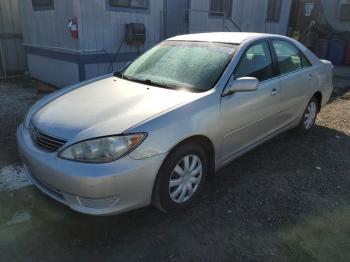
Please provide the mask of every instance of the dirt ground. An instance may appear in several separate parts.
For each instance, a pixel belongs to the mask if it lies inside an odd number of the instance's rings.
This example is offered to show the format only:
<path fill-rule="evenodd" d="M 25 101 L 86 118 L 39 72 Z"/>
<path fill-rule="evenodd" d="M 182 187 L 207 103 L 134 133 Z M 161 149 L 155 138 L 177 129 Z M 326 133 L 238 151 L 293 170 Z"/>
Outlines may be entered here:
<path fill-rule="evenodd" d="M 23 174 L 16 148 L 15 131 L 30 105 L 43 95 L 37 95 L 36 87 L 37 82 L 25 77 L 0 81 L 0 251 L 0 261 L 220 261 L 350 261 L 350 79 L 336 79 L 339 85 L 331 101 L 322 111 L 318 118 L 316 128 L 307 136 L 295 136 L 291 131 L 279 136 L 225 167 L 208 185 L 204 193 L 192 207 L 180 213 L 164 214 L 150 207 L 113 217 L 93 217 L 79 214 L 45 196 L 27 182 Z"/>

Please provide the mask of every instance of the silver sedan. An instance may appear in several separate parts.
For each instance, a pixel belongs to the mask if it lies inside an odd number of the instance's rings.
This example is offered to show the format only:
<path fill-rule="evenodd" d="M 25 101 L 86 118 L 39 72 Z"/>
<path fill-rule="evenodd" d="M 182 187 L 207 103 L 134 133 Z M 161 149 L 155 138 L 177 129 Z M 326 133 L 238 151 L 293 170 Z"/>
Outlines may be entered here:
<path fill-rule="evenodd" d="M 301 133 L 307 133 L 314 125 L 317 114 L 330 98 L 332 91 L 332 63 L 320 59 L 298 42 L 283 36 L 252 33 L 209 33 L 179 36 L 163 41 L 138 58 L 119 72 L 74 85 L 58 91 L 37 102 L 31 109 L 17 131 L 18 148 L 28 175 L 39 189 L 53 198 L 79 212 L 96 215 L 115 214 L 153 204 L 161 210 L 168 211 L 185 207 L 199 194 L 209 176 L 214 175 L 216 171 L 246 152 L 282 132 L 294 128 Z"/>

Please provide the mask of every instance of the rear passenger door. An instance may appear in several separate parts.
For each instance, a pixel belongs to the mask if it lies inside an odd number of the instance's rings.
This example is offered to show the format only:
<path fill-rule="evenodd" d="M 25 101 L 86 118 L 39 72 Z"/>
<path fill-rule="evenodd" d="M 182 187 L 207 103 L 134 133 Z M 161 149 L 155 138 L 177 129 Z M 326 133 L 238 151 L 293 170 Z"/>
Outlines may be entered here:
<path fill-rule="evenodd" d="M 279 69 L 281 84 L 281 109 L 280 118 L 282 126 L 288 125 L 294 121 L 298 120 L 298 118 L 305 109 L 308 97 L 310 97 L 310 90 L 313 90 L 313 85 L 315 85 L 316 78 L 312 73 L 311 64 L 296 46 L 288 41 L 284 40 L 272 40 L 272 44 L 276 55 Z"/>

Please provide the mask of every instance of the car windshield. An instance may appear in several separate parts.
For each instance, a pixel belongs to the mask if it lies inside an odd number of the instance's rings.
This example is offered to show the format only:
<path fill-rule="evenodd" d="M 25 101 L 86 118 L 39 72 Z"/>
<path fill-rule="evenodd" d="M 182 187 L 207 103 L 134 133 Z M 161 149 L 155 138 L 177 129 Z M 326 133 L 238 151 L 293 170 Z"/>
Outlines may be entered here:
<path fill-rule="evenodd" d="M 230 44 L 206 42 L 165 41 L 151 49 L 133 62 L 119 75 L 131 81 L 141 82 L 147 84 L 161 87 L 177 89 L 188 89 L 195 92 L 202 92 L 211 89 L 216 83 L 224 71 L 236 49 L 235 45 Z"/>

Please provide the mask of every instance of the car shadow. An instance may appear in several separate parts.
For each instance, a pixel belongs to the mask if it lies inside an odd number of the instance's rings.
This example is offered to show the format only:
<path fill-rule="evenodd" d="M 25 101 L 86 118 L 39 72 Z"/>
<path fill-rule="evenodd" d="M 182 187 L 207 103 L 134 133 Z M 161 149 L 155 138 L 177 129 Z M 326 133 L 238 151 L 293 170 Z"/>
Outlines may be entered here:
<path fill-rule="evenodd" d="M 45 244 L 45 254 L 50 253 L 57 256 L 62 256 L 67 252 L 74 257 L 78 253 L 80 258 L 107 257 L 124 260 L 138 260 L 140 255 L 143 259 L 162 260 L 170 256 L 181 257 L 198 255 L 199 260 L 209 261 L 216 258 L 215 251 L 223 255 L 235 254 L 241 260 L 252 258 L 257 259 L 278 247 L 282 259 L 288 257 L 291 248 L 295 248 L 296 241 L 292 236 L 293 226 L 298 227 L 296 232 L 302 232 L 300 224 L 307 218 L 317 219 L 320 213 L 350 207 L 349 189 L 350 185 L 349 173 L 350 137 L 338 131 L 317 125 L 308 136 L 295 136 L 292 131 L 281 135 L 262 145 L 233 162 L 218 172 L 214 179 L 208 183 L 204 192 L 189 208 L 179 212 L 165 214 L 150 207 L 111 217 L 94 217 L 79 214 L 53 201 L 33 188 L 27 188 L 14 192 L 15 196 L 1 197 L 14 205 L 8 205 L 8 219 L 19 204 L 28 209 L 30 214 L 30 224 L 11 225 L 1 224 L 0 237 L 12 236 L 17 246 L 21 246 L 24 252 L 42 254 L 38 251 Z M 309 258 L 304 249 L 294 252 L 291 258 L 300 259 Z M 9 244 L 3 246 L 8 248 L 8 252 L 15 247 Z M 15 204 L 16 196 L 24 202 Z M 193 248 L 187 250 L 186 244 Z M 49 240 L 51 244 L 44 243 Z"/>
<path fill-rule="evenodd" d="M 350 163 L 350 137 L 344 133 L 317 124 L 307 136 L 297 136 L 291 131 L 276 137 L 221 169 L 207 185 L 201 196 L 187 209 L 174 213 L 165 214 L 153 208 L 149 207 L 110 217 L 96 217 L 79 214 L 45 196 L 33 187 L 25 187 L 12 192 L 0 192 L 0 252 L 4 261 L 29 259 L 34 261 L 47 260 L 63 260 L 67 261 L 88 260 L 103 260 L 190 261 L 219 261 L 223 260 L 250 261 L 272 260 L 281 261 L 310 261 L 322 257 L 326 261 L 347 261 L 350 230 L 350 179 L 349 173 Z M 14 159 L 13 155 L 17 154 L 13 147 L 15 138 L 10 138 L 24 113 L 24 108 L 11 123 L 8 117 L 2 121 L 7 123 L 6 135 L 2 140 L 3 144 L 8 146 L 2 151 L 12 156 L 5 159 Z M 339 99 L 348 99 L 350 89 L 342 89 L 334 91 L 330 104 Z"/>

